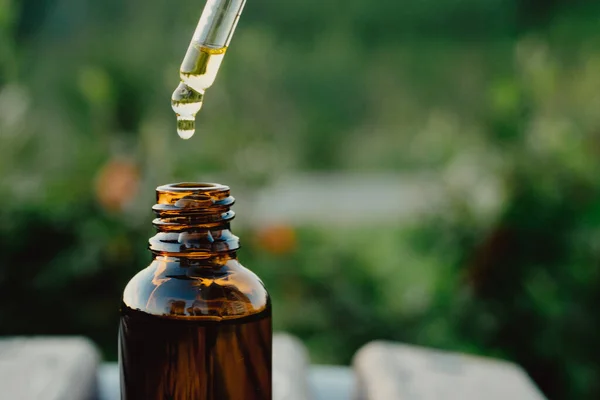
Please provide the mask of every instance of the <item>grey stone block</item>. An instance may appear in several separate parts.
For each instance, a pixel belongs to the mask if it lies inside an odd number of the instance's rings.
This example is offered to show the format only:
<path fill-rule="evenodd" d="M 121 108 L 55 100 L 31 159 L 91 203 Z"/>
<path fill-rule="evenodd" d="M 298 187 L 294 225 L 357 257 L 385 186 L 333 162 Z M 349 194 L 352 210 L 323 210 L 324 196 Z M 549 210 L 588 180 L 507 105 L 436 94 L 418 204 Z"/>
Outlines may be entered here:
<path fill-rule="evenodd" d="M 350 400 L 352 397 L 352 392 L 354 388 L 354 374 L 350 367 L 343 366 L 321 365 L 314 365 L 310 367 L 309 380 L 311 391 L 313 395 L 313 400 Z"/>
<path fill-rule="evenodd" d="M 65 337 L 63 338 L 7 338 L 0 340 L 0 394 L 2 399 L 21 400 L 86 400 L 96 398 L 96 376 L 98 363 L 100 358 L 95 346 L 88 339 L 75 337 Z"/>
<path fill-rule="evenodd" d="M 273 400 L 311 400 L 308 380 L 309 364 L 307 352 L 304 345 L 296 338 L 288 334 L 282 333 L 274 335 L 273 341 Z"/>
<path fill-rule="evenodd" d="M 383 342 L 371 342 L 356 353 L 353 363 L 357 383 L 355 399 L 366 400 L 504 400 L 546 400 L 525 372 L 518 366 L 507 362 L 447 352 L 407 345 Z"/>

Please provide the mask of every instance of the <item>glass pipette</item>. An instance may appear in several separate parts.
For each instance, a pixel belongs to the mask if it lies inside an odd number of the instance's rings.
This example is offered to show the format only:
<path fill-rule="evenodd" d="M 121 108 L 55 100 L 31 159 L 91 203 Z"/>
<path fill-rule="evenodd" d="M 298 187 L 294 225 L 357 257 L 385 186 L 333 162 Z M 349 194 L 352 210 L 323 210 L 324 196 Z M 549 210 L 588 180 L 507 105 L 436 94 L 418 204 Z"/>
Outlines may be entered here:
<path fill-rule="evenodd" d="M 180 76 L 181 82 L 172 95 L 172 107 L 177 116 L 177 130 L 180 137 L 184 139 L 190 139 L 195 134 L 195 117 L 202 107 L 205 92 L 214 82 L 243 10 L 246 0 L 208 0 L 205 7 L 180 69 Z"/>

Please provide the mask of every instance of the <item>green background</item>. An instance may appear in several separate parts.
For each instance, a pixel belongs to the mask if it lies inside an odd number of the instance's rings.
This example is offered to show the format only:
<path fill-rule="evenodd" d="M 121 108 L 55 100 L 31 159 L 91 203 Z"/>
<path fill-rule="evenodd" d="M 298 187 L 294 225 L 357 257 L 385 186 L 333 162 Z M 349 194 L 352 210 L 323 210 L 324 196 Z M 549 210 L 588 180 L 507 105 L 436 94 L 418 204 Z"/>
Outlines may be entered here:
<path fill-rule="evenodd" d="M 596 310 L 600 299 L 600 6 L 594 1 L 539 0 L 267 1 L 249 1 L 216 83 L 207 95 L 197 137 L 187 142 L 177 139 L 169 98 L 178 81 L 178 68 L 204 3 L 200 1 L 0 0 L 0 334 L 85 334 L 97 342 L 108 360 L 115 360 L 119 297 L 127 280 L 148 263 L 147 238 L 152 235 L 151 212 L 155 186 L 169 182 L 211 179 L 217 176 L 240 184 L 239 193 L 256 193 L 284 177 L 324 173 L 420 175 L 424 172 L 440 179 L 446 206 L 404 221 L 355 225 L 243 223 L 248 216 L 239 215 L 243 262 L 261 276 L 274 296 L 276 328 L 297 334 L 308 345 L 314 363 L 349 363 L 356 349 L 372 339 L 388 339 L 502 358 L 522 364 L 550 399 L 600 399 L 600 315 Z M 491 185 L 493 189 L 488 207 L 473 203 Z M 356 191 L 376 207 L 377 195 Z"/>

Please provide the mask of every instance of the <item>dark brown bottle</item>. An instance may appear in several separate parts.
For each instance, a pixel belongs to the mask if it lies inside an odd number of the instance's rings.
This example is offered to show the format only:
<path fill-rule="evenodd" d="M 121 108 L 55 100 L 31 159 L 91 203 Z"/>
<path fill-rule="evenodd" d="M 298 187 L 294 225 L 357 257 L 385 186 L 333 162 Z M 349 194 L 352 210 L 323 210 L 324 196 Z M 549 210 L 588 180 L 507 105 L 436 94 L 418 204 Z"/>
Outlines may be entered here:
<path fill-rule="evenodd" d="M 153 223 L 158 232 L 149 242 L 153 260 L 149 267 L 138 273 L 129 283 L 124 291 L 119 336 L 119 356 L 121 376 L 121 399 L 133 400 L 271 400 L 272 332 L 270 298 L 260 279 L 238 262 L 236 252 L 239 248 L 239 239 L 230 232 L 230 223 L 235 214 L 230 209 L 234 202 L 228 187 L 216 184 L 195 184 L 188 183 L 163 186 L 157 189 L 157 204 L 152 208 L 157 216 Z"/>

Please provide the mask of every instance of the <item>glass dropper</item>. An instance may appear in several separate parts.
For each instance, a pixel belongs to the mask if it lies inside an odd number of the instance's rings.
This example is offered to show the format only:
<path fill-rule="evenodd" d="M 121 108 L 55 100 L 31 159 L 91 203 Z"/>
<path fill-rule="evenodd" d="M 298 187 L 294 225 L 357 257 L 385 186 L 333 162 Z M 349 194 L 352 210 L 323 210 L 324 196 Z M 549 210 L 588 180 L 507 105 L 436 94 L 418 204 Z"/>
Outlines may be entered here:
<path fill-rule="evenodd" d="M 177 130 L 180 137 L 184 139 L 190 139 L 195 134 L 195 117 L 202 107 L 205 92 L 214 82 L 244 7 L 246 0 L 207 0 L 204 10 L 180 68 L 180 76 L 181 82 L 172 95 L 172 107 L 177 116 Z"/>

